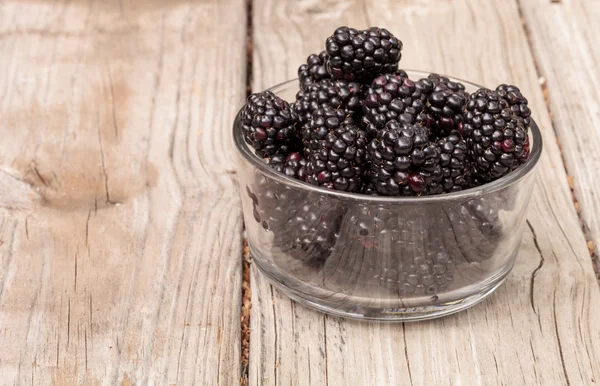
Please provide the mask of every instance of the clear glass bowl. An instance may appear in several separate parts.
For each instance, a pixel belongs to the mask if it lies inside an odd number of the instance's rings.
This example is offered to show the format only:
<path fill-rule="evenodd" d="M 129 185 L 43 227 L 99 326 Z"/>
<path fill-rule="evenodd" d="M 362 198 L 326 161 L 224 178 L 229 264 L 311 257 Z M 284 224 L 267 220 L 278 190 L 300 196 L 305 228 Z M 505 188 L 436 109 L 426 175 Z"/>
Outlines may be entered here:
<path fill-rule="evenodd" d="M 542 151 L 542 138 L 536 123 L 532 121 L 530 133 L 531 153 L 529 160 L 507 176 L 483 186 L 459 192 L 425 197 L 389 197 L 369 196 L 329 190 L 308 184 L 276 172 L 267 166 L 244 141 L 238 114 L 233 127 L 238 157 L 238 175 L 248 240 L 254 263 L 269 281 L 294 300 L 329 314 L 351 318 L 402 321 L 434 318 L 463 310 L 479 302 L 489 295 L 502 283 L 513 266 L 524 229 L 526 213 L 534 182 L 534 171 Z M 292 102 L 298 89 L 298 80 L 292 80 L 269 89 L 277 95 Z M 412 79 L 427 77 L 427 72 L 407 71 Z M 462 81 L 470 92 L 481 86 Z"/>

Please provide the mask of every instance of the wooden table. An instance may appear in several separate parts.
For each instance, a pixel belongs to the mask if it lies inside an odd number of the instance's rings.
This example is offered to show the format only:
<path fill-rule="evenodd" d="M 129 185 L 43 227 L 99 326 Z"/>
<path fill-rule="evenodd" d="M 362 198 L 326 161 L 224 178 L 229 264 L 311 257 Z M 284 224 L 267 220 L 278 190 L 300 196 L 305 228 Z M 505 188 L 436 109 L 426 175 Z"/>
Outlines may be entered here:
<path fill-rule="evenodd" d="M 242 0 L 5 0 L 0 2 L 0 277 L 0 385 L 214 385 L 323 385 L 496 385 L 600 385 L 600 288 L 593 268 L 600 241 L 600 49 L 600 2 L 596 0 L 362 0 L 254 0 L 251 5 Z M 326 316 L 293 303 L 271 287 L 255 269 L 242 280 L 243 225 L 231 134 L 232 118 L 245 99 L 248 83 L 257 91 L 293 77 L 308 53 L 321 51 L 324 38 L 343 23 L 359 28 L 373 25 L 386 26 L 405 42 L 401 66 L 446 73 L 492 86 L 502 82 L 518 84 L 527 96 L 544 136 L 545 150 L 517 264 L 504 285 L 487 301 L 465 312 L 434 321 L 410 324 L 361 323 Z M 249 362 L 244 354 L 249 321 Z"/>

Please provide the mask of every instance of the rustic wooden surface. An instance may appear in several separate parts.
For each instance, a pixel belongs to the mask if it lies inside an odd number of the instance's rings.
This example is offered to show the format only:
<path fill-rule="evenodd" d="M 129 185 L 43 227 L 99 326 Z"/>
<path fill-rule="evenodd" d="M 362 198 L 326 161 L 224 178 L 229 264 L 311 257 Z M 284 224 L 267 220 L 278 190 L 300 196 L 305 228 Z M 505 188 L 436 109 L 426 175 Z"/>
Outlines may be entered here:
<path fill-rule="evenodd" d="M 502 0 L 491 1 L 459 0 L 441 2 L 413 1 L 291 1 L 259 0 L 254 2 L 254 83 L 255 90 L 295 77 L 296 66 L 310 53 L 322 50 L 324 40 L 338 24 L 349 24 L 359 28 L 374 25 L 386 26 L 405 42 L 401 67 L 425 69 L 450 74 L 491 86 L 504 82 L 517 84 L 529 98 L 534 115 L 543 132 L 546 148 L 539 170 L 539 176 L 528 218 L 528 225 L 516 266 L 505 284 L 487 301 L 465 312 L 434 321 L 401 325 L 361 323 L 325 316 L 291 302 L 270 286 L 255 268 L 252 275 L 253 303 L 249 380 L 251 385 L 325 384 L 336 385 L 390 384 L 439 385 L 457 384 L 552 385 L 587 385 L 600 383 L 600 291 L 572 199 L 556 137 L 544 102 L 533 55 L 523 27 L 518 2 Z M 553 55 L 547 52 L 547 68 L 565 67 L 559 73 L 571 71 L 578 66 L 575 59 L 565 62 L 556 59 L 561 50 L 555 46 Z M 558 6 L 545 0 L 523 1 L 532 11 L 543 14 Z M 573 163 L 595 152 L 591 141 L 580 154 L 571 155 Z M 592 17 L 588 14 L 589 22 L 574 27 L 593 36 Z M 590 122 L 577 139 L 583 141 L 586 135 L 598 135 Z M 588 56 L 584 47 L 564 36 L 564 45 L 569 43 Z M 589 178 L 580 189 L 593 189 L 596 184 Z M 568 147 L 564 142 L 565 159 L 578 149 Z M 282 58 L 274 61 L 267 60 L 276 53 Z M 590 159 L 580 170 L 593 166 Z M 548 28 L 556 28 L 552 21 L 546 20 Z M 591 63 L 587 73 L 595 70 Z M 572 28 L 564 22 L 563 29 Z"/>
<path fill-rule="evenodd" d="M 240 317 L 242 220 L 229 131 L 235 112 L 244 101 L 246 79 L 245 2 L 241 0 L 211 1 L 154 0 L 116 1 L 0 1 L 0 306 L 0 385 L 174 385 L 233 385 L 240 382 Z"/>
<path fill-rule="evenodd" d="M 242 223 L 230 134 L 231 122 L 246 93 L 246 0 L 124 0 L 98 1 L 0 0 L 0 277 L 0 385 L 147 385 L 236 385 L 243 375 L 240 360 L 241 249 Z M 598 66 L 600 54 L 593 36 L 600 29 L 599 4 L 596 0 L 455 0 L 451 1 L 253 0 L 253 89 L 259 90 L 296 76 L 296 69 L 309 53 L 321 50 L 323 41 L 337 25 L 386 26 L 405 42 L 402 67 L 438 71 L 492 86 L 501 82 L 517 83 L 529 98 L 546 143 L 518 263 L 504 285 L 489 300 L 465 312 L 435 321 L 402 325 L 354 322 L 325 316 L 293 303 L 274 289 L 253 268 L 249 381 L 250 385 L 477 384 L 591 385 L 600 383 L 600 293 L 585 240 L 600 242 L 598 172 Z M 575 210 L 562 156 L 573 179 L 585 232 Z M 538 78 L 546 77 L 551 120 Z"/>
<path fill-rule="evenodd" d="M 600 178 L 600 109 L 600 53 L 595 38 L 600 32 L 600 2 L 571 0 L 549 4 L 544 0 L 522 1 L 521 8 L 529 29 L 529 36 L 540 75 L 544 76 L 547 82 L 549 104 L 552 114 L 554 127 L 563 150 L 565 161 L 580 208 L 584 229 L 589 237 L 589 247 L 598 259 L 600 236 L 600 193 L 598 189 Z M 561 65 L 553 65 L 559 57 Z"/>

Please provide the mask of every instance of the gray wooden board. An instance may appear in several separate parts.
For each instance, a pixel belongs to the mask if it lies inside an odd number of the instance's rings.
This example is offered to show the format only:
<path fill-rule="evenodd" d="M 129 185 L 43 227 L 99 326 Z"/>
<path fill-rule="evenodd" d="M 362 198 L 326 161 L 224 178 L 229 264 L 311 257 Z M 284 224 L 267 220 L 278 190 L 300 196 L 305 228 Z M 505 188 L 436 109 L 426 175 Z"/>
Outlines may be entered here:
<path fill-rule="evenodd" d="M 0 2 L 0 262 L 0 384 L 67 385 L 81 384 L 130 385 L 238 384 L 240 377 L 240 323 L 242 222 L 231 137 L 231 125 L 236 111 L 244 101 L 246 79 L 245 2 L 241 0 L 211 1 L 156 0 L 110 1 L 6 1 Z"/>
<path fill-rule="evenodd" d="M 325 316 L 292 302 L 271 287 L 254 267 L 252 278 L 252 301 L 253 305 L 249 377 L 251 385 L 325 384 L 338 385 L 387 384 L 504 384 L 517 385 L 594 384 L 600 375 L 600 330 L 596 327 L 600 321 L 600 291 L 574 206 L 553 127 L 544 102 L 534 61 L 515 0 L 430 2 L 418 0 L 394 1 L 288 1 L 258 0 L 254 2 L 253 44 L 253 90 L 259 90 L 295 77 L 297 68 L 310 53 L 322 51 L 324 39 L 338 26 L 346 24 L 359 28 L 374 25 L 387 27 L 405 42 L 401 67 L 445 73 L 492 87 L 504 82 L 517 84 L 528 97 L 536 120 L 544 133 L 545 148 L 528 217 L 528 225 L 515 267 L 504 285 L 485 302 L 467 311 L 438 320 L 404 325 L 356 322 Z"/>

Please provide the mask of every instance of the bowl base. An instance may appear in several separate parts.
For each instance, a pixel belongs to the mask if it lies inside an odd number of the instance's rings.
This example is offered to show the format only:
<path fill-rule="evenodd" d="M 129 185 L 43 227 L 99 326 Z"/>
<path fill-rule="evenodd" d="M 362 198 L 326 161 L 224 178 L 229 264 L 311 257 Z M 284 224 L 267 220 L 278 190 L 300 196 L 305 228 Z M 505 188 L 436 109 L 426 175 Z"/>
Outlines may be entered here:
<path fill-rule="evenodd" d="M 252 260 L 261 273 L 271 284 L 288 297 L 301 304 L 313 309 L 333 316 L 359 320 L 367 320 L 391 322 L 407 322 L 433 319 L 453 314 L 469 308 L 483 301 L 495 291 L 505 280 L 512 267 L 512 264 L 496 274 L 485 282 L 478 285 L 476 291 L 468 291 L 472 293 L 456 300 L 420 306 L 396 308 L 387 308 L 383 306 L 359 306 L 349 301 L 332 303 L 309 295 L 278 280 L 273 274 L 272 270 L 263 268 L 258 259 Z"/>

